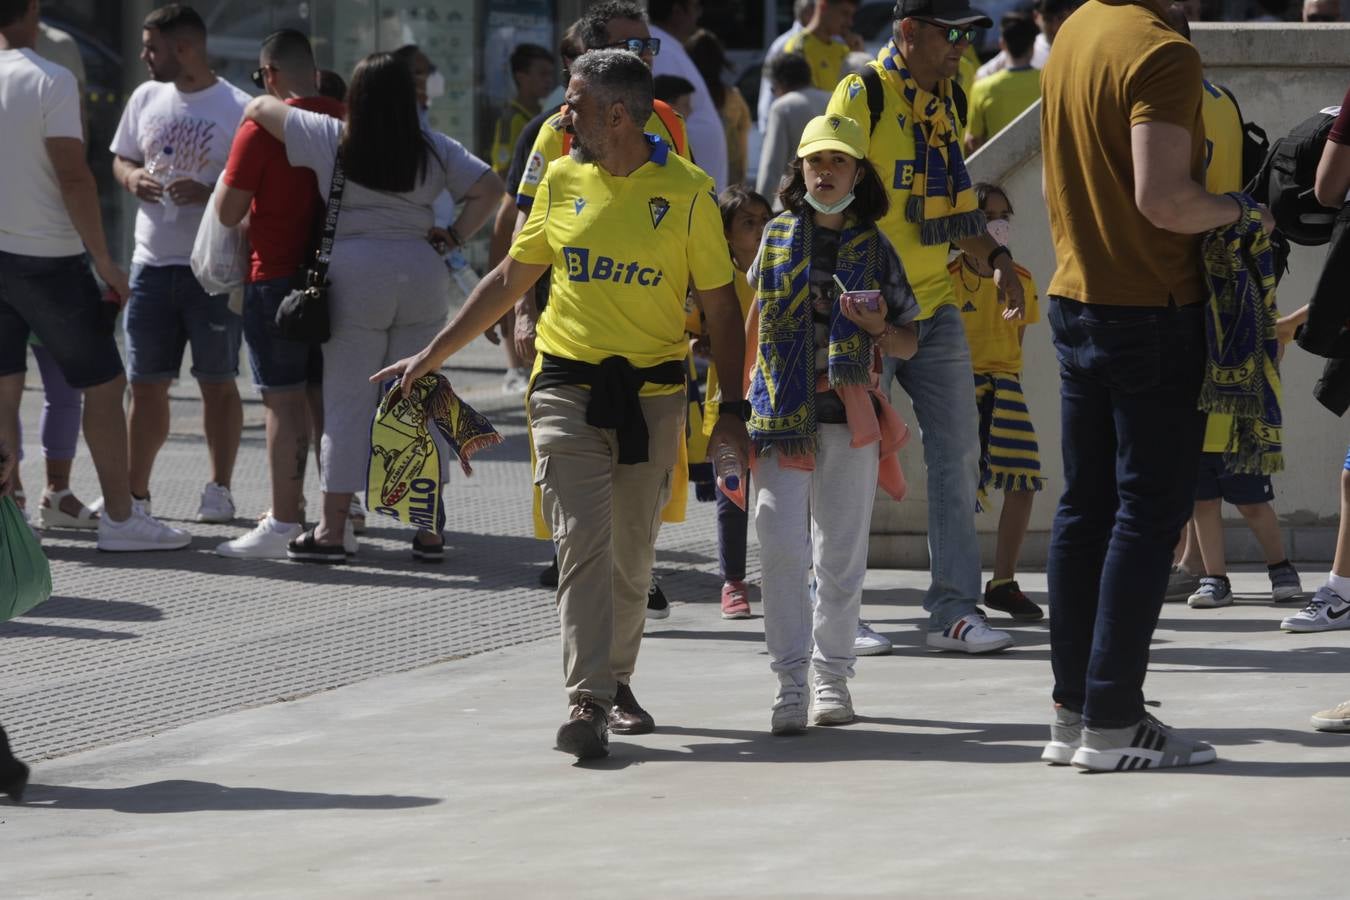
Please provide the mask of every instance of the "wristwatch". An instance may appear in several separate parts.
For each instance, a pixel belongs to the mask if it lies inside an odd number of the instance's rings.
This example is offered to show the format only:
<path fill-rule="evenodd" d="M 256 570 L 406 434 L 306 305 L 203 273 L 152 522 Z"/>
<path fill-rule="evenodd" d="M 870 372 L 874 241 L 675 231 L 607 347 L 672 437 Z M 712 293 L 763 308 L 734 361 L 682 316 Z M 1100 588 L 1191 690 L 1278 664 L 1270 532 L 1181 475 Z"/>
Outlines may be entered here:
<path fill-rule="evenodd" d="M 718 406 L 719 414 L 731 415 L 736 417 L 743 422 L 748 422 L 752 411 L 750 401 L 746 400 L 740 400 L 738 401 L 721 401 Z"/>

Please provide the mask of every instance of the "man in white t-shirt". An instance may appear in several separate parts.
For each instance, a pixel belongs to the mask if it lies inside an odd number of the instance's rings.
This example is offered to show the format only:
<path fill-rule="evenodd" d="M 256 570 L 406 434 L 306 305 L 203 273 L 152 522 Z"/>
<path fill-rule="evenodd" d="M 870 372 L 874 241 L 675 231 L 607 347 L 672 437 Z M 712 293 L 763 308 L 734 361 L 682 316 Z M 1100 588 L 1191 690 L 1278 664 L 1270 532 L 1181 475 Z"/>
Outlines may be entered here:
<path fill-rule="evenodd" d="M 702 12 L 702 0 L 647 0 L 649 25 L 652 37 L 659 39 L 662 47 L 652 62 L 652 76 L 673 75 L 687 79 L 695 88 L 692 113 L 686 121 L 692 160 L 712 177 L 719 192 L 727 186 L 728 168 L 728 150 L 721 115 L 701 74 L 682 44 L 696 31 Z"/>
<path fill-rule="evenodd" d="M 0 0 L 0 145 L 0 159 L 5 159 L 6 175 L 0 182 L 0 445 L 17 446 L 19 407 L 23 392 L 30 332 L 41 340 L 71 386 L 84 392 L 84 432 L 106 501 L 98 528 L 98 549 L 113 551 L 177 549 L 188 545 L 188 534 L 161 524 L 133 504 L 128 484 L 127 426 L 122 407 L 126 381 L 112 328 L 118 309 L 130 291 L 127 276 L 113 261 L 106 245 L 95 181 L 86 162 L 77 83 L 72 72 L 35 54 L 39 20 L 38 0 Z M 111 302 L 103 301 L 89 263 L 110 288 Z"/>
<path fill-rule="evenodd" d="M 236 384 L 243 324 L 224 295 L 206 295 L 189 267 L 193 242 L 209 196 L 226 163 L 233 138 L 250 96 L 216 76 L 209 67 L 206 48 L 207 34 L 202 18 L 190 7 L 171 3 L 153 11 L 144 21 L 142 57 L 153 79 L 138 86 L 128 101 L 110 148 L 116 156 L 112 169 L 118 182 L 141 201 L 136 218 L 131 288 L 125 324 L 129 376 L 132 386 L 130 464 L 131 490 L 140 502 L 149 504 L 152 465 L 169 432 L 169 385 L 179 376 L 185 345 L 192 345 L 192 373 L 199 383 L 204 406 L 204 431 L 209 452 L 211 476 L 202 493 L 198 522 L 229 522 L 236 514 L 229 488 L 242 430 L 242 407 Z"/>

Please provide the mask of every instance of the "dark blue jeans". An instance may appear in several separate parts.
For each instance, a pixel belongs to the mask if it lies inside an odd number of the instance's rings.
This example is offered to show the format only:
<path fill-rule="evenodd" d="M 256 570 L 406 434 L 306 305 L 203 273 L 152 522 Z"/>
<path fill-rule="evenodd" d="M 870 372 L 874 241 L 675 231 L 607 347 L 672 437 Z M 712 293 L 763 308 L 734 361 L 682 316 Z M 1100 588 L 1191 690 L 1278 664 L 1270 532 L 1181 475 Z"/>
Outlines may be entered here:
<path fill-rule="evenodd" d="M 1101 728 L 1127 727 L 1144 717 L 1143 690 L 1151 640 L 1161 610 L 1173 552 L 1193 505 L 1205 419 L 1196 407 L 1205 361 L 1203 305 L 1160 308 L 1104 307 L 1052 296 L 1048 315 L 1061 369 L 1062 435 L 1065 487 L 1054 521 L 1048 563 L 1054 701 L 1082 714 L 1087 724 Z"/>

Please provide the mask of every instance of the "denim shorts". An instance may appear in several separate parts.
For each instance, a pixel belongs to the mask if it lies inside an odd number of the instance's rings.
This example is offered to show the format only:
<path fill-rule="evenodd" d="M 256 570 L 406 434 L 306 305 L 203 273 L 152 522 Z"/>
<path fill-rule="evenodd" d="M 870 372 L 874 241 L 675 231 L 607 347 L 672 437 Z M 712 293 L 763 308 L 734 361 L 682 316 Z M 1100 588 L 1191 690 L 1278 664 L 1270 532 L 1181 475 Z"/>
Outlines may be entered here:
<path fill-rule="evenodd" d="M 192 352 L 191 374 L 201 382 L 226 382 L 237 378 L 242 336 L 241 317 L 228 310 L 228 295 L 209 295 L 203 290 L 188 266 L 153 266 L 137 264 L 132 266 L 130 280 L 131 296 L 126 307 L 125 330 L 129 377 L 133 383 L 153 383 L 173 380 L 179 376 L 185 347 L 190 344 Z"/>
<path fill-rule="evenodd" d="M 292 389 L 322 383 L 323 361 L 321 345 L 292 341 L 279 336 L 275 323 L 276 310 L 294 285 L 292 278 L 279 278 L 250 283 L 245 287 L 243 311 L 243 335 L 248 347 L 255 386 L 262 391 Z"/>
<path fill-rule="evenodd" d="M 1217 452 L 1204 452 L 1201 458 L 1195 498 L 1200 501 L 1220 499 L 1234 506 L 1257 505 L 1274 500 L 1273 484 L 1269 475 L 1230 472 L 1224 462 L 1224 454 Z"/>
<path fill-rule="evenodd" d="M 70 385 L 80 390 L 111 382 L 124 372 L 115 337 L 116 305 L 103 302 L 86 256 L 37 257 L 0 252 L 0 376 L 26 372 L 29 334 L 35 334 L 49 350 Z"/>

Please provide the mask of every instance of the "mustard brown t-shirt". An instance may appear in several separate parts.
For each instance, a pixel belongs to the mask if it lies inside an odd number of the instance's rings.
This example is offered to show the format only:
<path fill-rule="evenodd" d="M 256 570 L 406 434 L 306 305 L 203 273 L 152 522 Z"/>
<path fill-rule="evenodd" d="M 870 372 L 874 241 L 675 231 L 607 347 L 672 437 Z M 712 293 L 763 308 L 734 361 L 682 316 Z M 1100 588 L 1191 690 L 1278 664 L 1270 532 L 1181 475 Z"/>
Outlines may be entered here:
<path fill-rule="evenodd" d="M 1181 235 L 1157 228 L 1140 213 L 1135 202 L 1131 139 L 1132 126 L 1153 122 L 1176 124 L 1191 133 L 1191 175 L 1198 184 L 1205 181 L 1205 136 L 1202 118 L 1202 66 L 1196 49 L 1167 25 L 1160 0 L 1089 0 L 1064 23 L 1042 76 L 1042 141 L 1046 195 L 1051 232 L 1058 265 L 1048 293 L 1086 303 L 1141 307 L 1160 307 L 1198 303 L 1207 296 L 1200 271 L 1200 235 Z"/>

